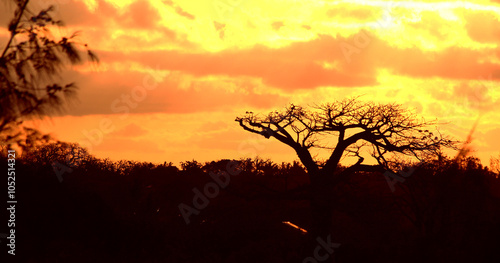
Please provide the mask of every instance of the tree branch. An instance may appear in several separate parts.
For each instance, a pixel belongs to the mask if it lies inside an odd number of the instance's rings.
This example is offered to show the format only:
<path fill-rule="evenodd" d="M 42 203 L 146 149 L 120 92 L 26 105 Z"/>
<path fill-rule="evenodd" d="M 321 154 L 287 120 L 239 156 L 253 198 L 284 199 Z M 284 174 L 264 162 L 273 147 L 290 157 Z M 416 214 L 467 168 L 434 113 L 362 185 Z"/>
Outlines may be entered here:
<path fill-rule="evenodd" d="M 19 8 L 19 12 L 18 16 L 17 16 L 14 21 L 16 21 L 8 26 L 10 26 L 9 30 L 13 30 L 11 32 L 11 36 L 5 48 L 2 53 L 1 58 L 3 59 L 13 40 L 16 34 L 16 31 L 18 27 L 20 20 L 24 12 L 29 1 L 30 0 L 26 0 L 21 7 L 20 5 Z"/>

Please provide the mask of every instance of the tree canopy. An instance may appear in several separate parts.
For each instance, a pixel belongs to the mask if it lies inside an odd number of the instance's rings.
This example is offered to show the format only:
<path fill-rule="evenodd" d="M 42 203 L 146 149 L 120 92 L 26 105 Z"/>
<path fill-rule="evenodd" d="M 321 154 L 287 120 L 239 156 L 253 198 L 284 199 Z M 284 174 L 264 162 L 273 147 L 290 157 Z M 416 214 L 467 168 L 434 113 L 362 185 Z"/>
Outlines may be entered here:
<path fill-rule="evenodd" d="M 5 133 L 12 132 L 24 120 L 44 117 L 61 110 L 76 93 L 76 83 L 67 83 L 61 84 L 57 78 L 65 65 L 73 65 L 83 62 L 83 57 L 80 49 L 84 48 L 90 61 L 98 62 L 97 56 L 91 51 L 87 49 L 87 45 L 77 41 L 78 31 L 69 36 L 56 37 L 52 33 L 50 28 L 63 26 L 63 22 L 52 18 L 51 14 L 55 9 L 54 5 L 38 11 L 28 5 L 29 0 L 15 0 L 16 10 L 12 19 L 8 25 L 10 36 L 2 51 L 0 58 L 0 132 Z M 11 139 L 17 137 L 10 134 Z M 1 138 L 4 142 L 7 137 Z"/>
<path fill-rule="evenodd" d="M 398 104 L 379 104 L 359 101 L 357 97 L 309 107 L 304 107 L 291 104 L 282 111 L 275 111 L 265 115 L 248 112 L 242 117 L 237 117 L 236 120 L 244 130 L 261 135 L 268 139 L 272 137 L 294 149 L 302 162 L 310 173 L 325 172 L 332 175 L 343 156 L 353 156 L 359 158 L 356 163 L 347 169 L 347 172 L 358 171 L 382 171 L 391 167 L 395 164 L 388 156 L 393 153 L 416 157 L 420 159 L 439 152 L 443 147 L 456 148 L 456 142 L 447 137 L 437 130 L 431 131 L 431 126 L 439 124 L 435 121 L 427 121 L 420 119 L 409 110 Z M 311 150 L 315 148 L 326 149 L 331 152 L 325 164 L 320 166 L 318 160 L 314 160 Z M 369 165 L 364 163 L 365 159 L 360 153 L 365 148 L 379 164 Z M 329 143 L 328 138 L 337 138 L 335 143 Z"/>

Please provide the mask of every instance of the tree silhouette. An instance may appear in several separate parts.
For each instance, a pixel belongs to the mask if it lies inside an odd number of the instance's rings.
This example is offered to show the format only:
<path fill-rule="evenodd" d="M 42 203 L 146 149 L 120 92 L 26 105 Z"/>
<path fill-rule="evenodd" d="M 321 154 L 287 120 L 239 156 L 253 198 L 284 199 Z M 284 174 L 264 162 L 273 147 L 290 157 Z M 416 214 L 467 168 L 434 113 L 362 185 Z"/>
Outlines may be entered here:
<path fill-rule="evenodd" d="M 83 162 L 87 162 L 92 157 L 87 150 L 76 143 L 71 143 L 56 141 L 41 145 L 35 148 L 30 149 L 25 151 L 23 155 L 23 159 L 31 163 L 35 163 L 42 166 L 46 165 L 50 165 L 55 162 L 63 163 L 73 167 L 79 165 Z"/>
<path fill-rule="evenodd" d="M 443 147 L 456 148 L 456 142 L 443 135 L 438 131 L 430 132 L 428 127 L 437 123 L 420 120 L 410 111 L 397 104 L 380 104 L 360 102 L 357 98 L 353 98 L 307 108 L 294 105 L 287 106 L 284 111 L 278 111 L 272 112 L 267 115 L 261 115 L 248 112 L 243 117 L 237 117 L 236 120 L 244 130 L 261 135 L 268 139 L 272 137 L 289 146 L 294 150 L 307 170 L 310 177 L 311 189 L 311 206 L 313 221 L 312 235 L 325 237 L 330 234 L 331 220 L 331 192 L 334 186 L 345 180 L 348 175 L 361 171 L 382 172 L 395 167 L 398 163 L 392 157 L 400 155 L 412 156 L 421 159 L 440 152 Z M 329 156 L 325 162 L 321 163 L 313 158 L 312 149 L 329 149 Z M 339 162 L 346 156 L 358 157 L 356 163 L 344 169 L 340 169 Z M 366 164 L 361 152 L 367 149 L 377 164 Z M 332 137 L 337 137 L 336 144 L 327 142 Z"/>
<path fill-rule="evenodd" d="M 23 152 L 29 152 L 33 151 L 38 147 L 40 147 L 49 143 L 54 139 L 48 134 L 43 134 L 39 131 L 35 129 L 27 127 L 15 127 L 18 128 L 17 133 L 13 135 L 7 133 L 0 137 L 0 142 L 3 141 L 17 144 L 21 148 Z M 0 156 L 6 156 L 5 153 L 7 153 L 9 146 L 1 144 L 0 147 Z"/>
<path fill-rule="evenodd" d="M 0 61 L 0 132 L 11 132 L 26 119 L 39 118 L 49 115 L 55 111 L 61 111 L 66 102 L 75 95 L 76 87 L 74 83 L 60 84 L 55 81 L 55 77 L 60 73 L 64 65 L 73 65 L 82 62 L 82 56 L 76 45 L 81 45 L 86 49 L 87 45 L 76 42 L 77 32 L 68 37 L 58 39 L 51 34 L 50 27 L 64 25 L 61 21 L 53 19 L 50 14 L 54 9 L 53 5 L 36 13 L 28 7 L 29 0 L 15 0 L 14 2 L 17 6 L 14 16 L 8 26 L 10 37 L 1 54 Z M 94 53 L 87 49 L 87 55 L 91 61 L 98 62 L 98 58 Z"/>
<path fill-rule="evenodd" d="M 498 157 L 499 158 L 496 158 L 492 156 L 490 158 L 490 169 L 495 173 L 498 175 L 500 174 L 500 153 Z"/>

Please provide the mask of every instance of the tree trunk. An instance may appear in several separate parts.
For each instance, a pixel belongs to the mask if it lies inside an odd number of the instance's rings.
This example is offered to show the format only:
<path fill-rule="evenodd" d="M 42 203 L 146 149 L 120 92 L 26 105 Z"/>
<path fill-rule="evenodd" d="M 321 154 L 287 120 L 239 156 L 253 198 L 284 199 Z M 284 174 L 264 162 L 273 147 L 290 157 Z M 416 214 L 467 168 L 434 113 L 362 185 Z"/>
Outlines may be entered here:
<path fill-rule="evenodd" d="M 328 177 L 320 172 L 319 173 L 310 175 L 311 182 L 310 203 L 312 222 L 310 233 L 310 243 L 308 249 L 307 249 L 314 259 L 315 258 L 314 251 L 317 250 L 317 247 L 322 245 L 321 240 L 325 242 L 333 241 L 333 237 L 331 236 L 332 224 L 332 208 L 331 204 L 332 200 L 331 195 L 331 191 Z M 320 248 L 320 259 L 316 259 L 317 262 L 334 262 L 334 254 L 330 249 Z M 321 260 L 323 258 L 328 254 L 328 258 Z"/>
<path fill-rule="evenodd" d="M 316 234 L 329 234 L 331 229 L 331 215 L 332 217 L 331 208 L 331 199 L 328 192 L 326 185 L 316 184 L 318 185 L 311 185 L 311 191 L 310 200 L 311 212 L 313 223 L 313 227 L 312 231 Z"/>

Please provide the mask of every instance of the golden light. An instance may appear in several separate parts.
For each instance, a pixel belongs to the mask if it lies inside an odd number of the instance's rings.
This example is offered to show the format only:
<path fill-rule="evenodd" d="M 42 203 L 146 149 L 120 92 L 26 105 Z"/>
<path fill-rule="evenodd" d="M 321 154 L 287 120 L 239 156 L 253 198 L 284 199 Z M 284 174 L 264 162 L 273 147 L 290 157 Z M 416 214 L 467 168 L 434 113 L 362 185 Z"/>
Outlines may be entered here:
<path fill-rule="evenodd" d="M 284 221 L 281 223 L 283 223 L 292 227 L 302 232 L 302 234 L 306 234 L 307 232 L 308 231 L 294 224 L 289 221 Z"/>

